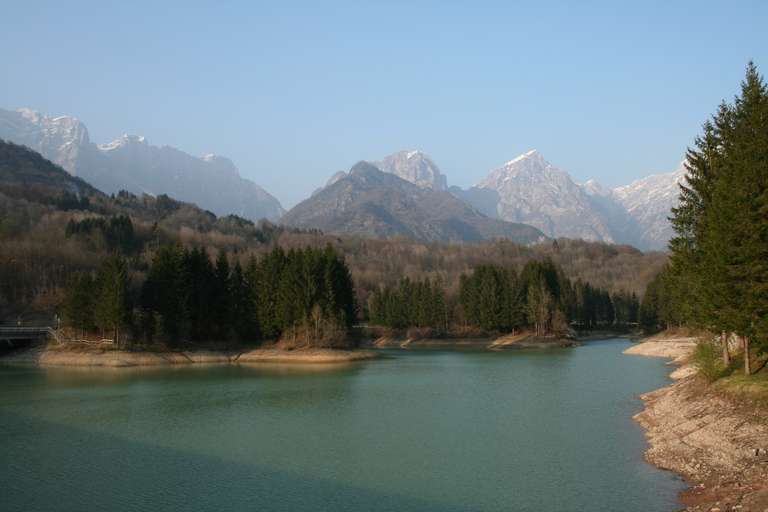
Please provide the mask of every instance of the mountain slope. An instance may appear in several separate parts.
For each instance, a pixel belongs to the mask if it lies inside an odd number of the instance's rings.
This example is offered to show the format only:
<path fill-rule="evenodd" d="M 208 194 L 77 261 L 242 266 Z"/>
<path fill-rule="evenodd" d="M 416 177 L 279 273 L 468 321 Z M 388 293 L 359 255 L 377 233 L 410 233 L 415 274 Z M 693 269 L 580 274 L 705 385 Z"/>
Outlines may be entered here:
<path fill-rule="evenodd" d="M 249 243 L 264 243 L 278 238 L 286 230 L 267 221 L 255 223 L 234 215 L 220 217 L 191 203 L 179 201 L 166 195 L 153 196 L 147 195 L 138 196 L 128 192 L 122 192 L 116 195 L 106 195 L 79 177 L 73 176 L 58 165 L 25 146 L 0 140 L 0 238 L 35 231 L 39 236 L 60 228 L 62 234 L 67 220 L 80 221 L 84 218 L 108 220 L 121 214 L 131 217 L 137 236 L 145 242 L 183 238 L 205 244 L 204 239 L 222 241 L 222 235 L 231 235 Z M 87 250 L 92 251 L 106 240 L 97 240 Z M 54 233 L 50 243 L 56 243 Z M 50 251 L 61 249 L 50 247 Z M 93 256 L 89 251 L 86 256 Z"/>
<path fill-rule="evenodd" d="M 384 172 L 392 174 L 421 187 L 442 191 L 447 190 L 447 181 L 445 176 L 441 172 L 435 163 L 425 154 L 419 151 L 413 150 L 401 151 L 388 156 L 379 161 L 371 163 Z"/>
<path fill-rule="evenodd" d="M 640 246 L 660 250 L 666 248 L 667 243 L 673 235 L 673 230 L 668 219 L 671 213 L 671 208 L 677 205 L 680 191 L 679 184 L 685 179 L 686 173 L 684 161 L 676 170 L 670 173 L 652 175 L 613 190 L 612 195 L 626 210 L 639 226 L 641 241 Z"/>
<path fill-rule="evenodd" d="M 645 249 L 649 248 L 643 243 L 640 227 L 636 220 L 628 213 L 624 207 L 614 196 L 611 190 L 606 189 L 600 184 L 594 180 L 589 180 L 579 186 L 588 197 L 591 206 L 596 215 L 601 217 L 616 243 L 626 244 Z"/>
<path fill-rule="evenodd" d="M 473 188 L 459 193 L 462 198 L 474 205 L 481 211 L 488 212 L 495 208 L 497 216 L 504 220 L 529 224 L 538 228 L 547 236 L 556 237 L 578 238 L 593 241 L 617 242 L 608 221 L 602 212 L 596 208 L 592 199 L 580 186 L 573 182 L 567 173 L 554 167 L 537 150 L 532 150 L 510 161 L 493 171 Z"/>
<path fill-rule="evenodd" d="M 0 138 L 28 146 L 62 167 L 73 175 L 80 176 L 104 192 L 115 193 L 123 189 L 135 193 L 168 194 L 185 201 L 193 202 L 220 215 L 235 214 L 254 220 L 262 218 L 275 220 L 284 213 L 280 203 L 263 189 L 251 181 L 241 177 L 237 169 L 229 159 L 213 155 L 198 158 L 171 147 L 150 146 L 143 137 L 126 135 L 108 144 L 98 145 L 91 143 L 86 126 L 75 118 L 64 116 L 52 118 L 27 109 L 12 111 L 0 109 Z"/>
<path fill-rule="evenodd" d="M 104 195 L 82 179 L 71 175 L 36 152 L 24 146 L 11 143 L 0 139 L 0 192 L 10 197 L 25 199 L 32 202 L 51 203 L 61 200 L 65 194 L 69 194 L 76 198 Z"/>
<path fill-rule="evenodd" d="M 447 192 L 433 190 L 415 185 L 392 174 L 386 173 L 366 162 L 360 162 L 353 167 L 350 172 L 289 211 L 280 221 L 285 225 L 308 229 L 315 228 L 331 233 L 344 233 L 372 237 L 404 236 L 427 241 L 456 242 L 474 242 L 495 238 L 506 238 L 522 243 L 530 243 L 544 238 L 539 230 L 525 225 L 510 223 L 488 218 Z"/>

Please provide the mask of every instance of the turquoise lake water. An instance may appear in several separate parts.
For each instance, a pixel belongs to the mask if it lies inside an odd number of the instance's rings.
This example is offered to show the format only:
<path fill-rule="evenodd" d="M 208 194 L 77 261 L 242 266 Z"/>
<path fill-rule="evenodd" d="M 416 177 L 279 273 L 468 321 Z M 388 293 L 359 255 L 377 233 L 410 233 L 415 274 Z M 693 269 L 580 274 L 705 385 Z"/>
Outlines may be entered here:
<path fill-rule="evenodd" d="M 383 359 L 331 367 L 219 366 L 153 369 L 83 370 L 0 367 L 0 510 L 5 511 L 383 511 L 675 511 L 677 494 L 685 486 L 679 478 L 644 462 L 645 434 L 630 418 L 643 407 L 637 395 L 665 385 L 669 369 L 663 360 L 622 355 L 627 340 L 592 341 L 578 348 L 528 352 L 434 351 L 386 351 Z"/>

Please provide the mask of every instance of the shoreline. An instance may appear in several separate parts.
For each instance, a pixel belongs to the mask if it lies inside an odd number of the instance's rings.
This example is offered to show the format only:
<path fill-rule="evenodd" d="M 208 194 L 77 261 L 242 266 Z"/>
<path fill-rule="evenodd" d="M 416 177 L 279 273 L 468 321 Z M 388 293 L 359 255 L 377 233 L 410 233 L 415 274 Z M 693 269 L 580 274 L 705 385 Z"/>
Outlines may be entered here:
<path fill-rule="evenodd" d="M 687 512 L 720 511 L 763 512 L 768 509 L 768 416 L 754 407 L 739 403 L 704 386 L 696 377 L 690 357 L 695 345 L 695 338 L 676 336 L 658 335 L 643 340 L 624 351 L 628 355 L 669 358 L 669 364 L 677 367 L 669 376 L 675 381 L 668 386 L 640 395 L 645 408 L 632 418 L 645 429 L 649 447 L 645 453 L 646 460 L 658 468 L 671 471 L 683 477 L 689 487 L 678 497 Z"/>
<path fill-rule="evenodd" d="M 289 364 L 327 364 L 352 362 L 375 359 L 382 355 L 377 349 L 471 349 L 497 351 L 520 350 L 539 350 L 575 347 L 586 341 L 626 336 L 618 334 L 601 333 L 572 337 L 537 337 L 528 331 L 514 335 L 456 338 L 410 338 L 403 336 L 385 336 L 373 339 L 358 349 L 313 348 L 288 350 L 271 347 L 237 350 L 198 349 L 194 350 L 152 350 L 130 351 L 83 344 L 73 345 L 55 345 L 51 343 L 24 348 L 0 356 L 0 365 L 20 365 L 46 367 L 100 367 L 109 368 L 179 366 L 194 364 L 251 364 L 266 363 Z"/>
<path fill-rule="evenodd" d="M 0 357 L 0 364 L 45 367 L 86 367 L 123 368 L 227 364 L 257 364 L 266 363 L 289 364 L 322 364 L 347 363 L 375 359 L 380 355 L 371 350 L 323 349 L 303 349 L 285 350 L 273 348 L 260 348 L 247 350 L 218 351 L 214 350 L 166 351 L 131 351 L 93 348 L 91 347 L 61 348 L 46 345 L 26 349 Z"/>
<path fill-rule="evenodd" d="M 457 337 L 435 337 L 411 338 L 401 335 L 381 336 L 370 341 L 369 346 L 380 349 L 386 348 L 403 349 L 469 349 L 499 351 L 510 350 L 539 349 L 564 348 L 579 346 L 582 338 L 573 338 L 556 336 L 546 337 L 537 337 L 529 332 L 524 332 L 513 335 L 509 334 L 498 336 Z"/>

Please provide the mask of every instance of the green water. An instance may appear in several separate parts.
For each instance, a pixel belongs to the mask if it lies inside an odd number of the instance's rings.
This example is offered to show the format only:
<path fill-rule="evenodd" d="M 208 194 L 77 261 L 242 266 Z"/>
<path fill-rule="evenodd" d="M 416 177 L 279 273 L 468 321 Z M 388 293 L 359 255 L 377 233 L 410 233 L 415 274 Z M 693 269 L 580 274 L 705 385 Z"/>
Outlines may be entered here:
<path fill-rule="evenodd" d="M 630 417 L 642 407 L 637 394 L 665 385 L 668 369 L 662 360 L 623 356 L 626 341 L 593 342 L 579 348 L 540 352 L 386 352 L 389 358 L 330 369 L 220 366 L 146 370 L 48 370 L 0 367 L 0 511 L 319 511 L 661 511 L 672 511 L 682 482 L 672 474 L 655 469 L 643 461 L 644 435 Z"/>

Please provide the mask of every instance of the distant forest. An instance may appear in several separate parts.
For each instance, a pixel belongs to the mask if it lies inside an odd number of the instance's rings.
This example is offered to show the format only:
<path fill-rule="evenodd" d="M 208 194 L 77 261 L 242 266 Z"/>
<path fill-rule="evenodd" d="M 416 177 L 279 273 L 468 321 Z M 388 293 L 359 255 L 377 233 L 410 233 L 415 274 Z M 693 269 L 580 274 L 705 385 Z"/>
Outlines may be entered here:
<path fill-rule="evenodd" d="M 611 294 L 580 280 L 573 282 L 565 276 L 564 271 L 548 258 L 542 261 L 531 260 L 526 263 L 519 274 L 514 268 L 495 265 L 481 265 L 470 274 L 461 274 L 457 306 L 451 307 L 440 281 L 427 279 L 413 281 L 404 278 L 395 286 L 384 287 L 374 292 L 369 301 L 369 317 L 372 324 L 394 329 L 417 328 L 428 328 L 440 333 L 469 327 L 486 332 L 510 333 L 531 327 L 538 337 L 552 332 L 562 334 L 573 327 L 584 330 L 597 328 L 626 327 L 636 324 L 638 319 L 639 302 L 636 295 L 625 292 Z"/>

